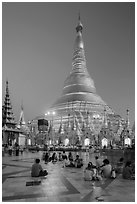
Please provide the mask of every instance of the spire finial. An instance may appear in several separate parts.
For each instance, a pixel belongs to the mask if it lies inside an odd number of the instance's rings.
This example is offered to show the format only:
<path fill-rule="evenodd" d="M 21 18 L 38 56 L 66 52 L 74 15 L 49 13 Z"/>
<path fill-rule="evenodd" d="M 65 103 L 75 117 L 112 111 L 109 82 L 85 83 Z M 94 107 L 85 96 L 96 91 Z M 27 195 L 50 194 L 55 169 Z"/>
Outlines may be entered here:
<path fill-rule="evenodd" d="M 80 13 L 79 11 L 78 18 L 78 24 L 76 28 L 76 31 L 79 32 L 79 31 L 82 32 L 83 26 L 80 19 Z"/>
<path fill-rule="evenodd" d="M 79 10 L 78 17 L 79 23 L 80 21 L 80 12 Z"/>
<path fill-rule="evenodd" d="M 23 98 L 21 101 L 21 110 L 23 110 Z"/>
<path fill-rule="evenodd" d="M 6 79 L 6 86 L 8 86 L 8 79 Z"/>
<path fill-rule="evenodd" d="M 7 95 L 9 92 L 8 83 L 8 79 L 6 79 L 6 91 Z"/>

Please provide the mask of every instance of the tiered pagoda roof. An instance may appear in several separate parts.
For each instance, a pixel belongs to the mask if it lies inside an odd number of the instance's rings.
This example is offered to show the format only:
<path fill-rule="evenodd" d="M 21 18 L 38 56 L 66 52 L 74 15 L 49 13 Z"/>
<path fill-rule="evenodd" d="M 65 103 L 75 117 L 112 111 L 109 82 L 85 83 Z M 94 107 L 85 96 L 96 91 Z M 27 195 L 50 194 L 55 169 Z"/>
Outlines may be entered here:
<path fill-rule="evenodd" d="M 6 124 L 7 128 L 15 128 L 16 123 L 14 118 L 11 102 L 9 92 L 8 81 L 6 81 L 6 92 L 4 100 L 4 103 L 2 107 L 2 126 L 5 126 Z"/>

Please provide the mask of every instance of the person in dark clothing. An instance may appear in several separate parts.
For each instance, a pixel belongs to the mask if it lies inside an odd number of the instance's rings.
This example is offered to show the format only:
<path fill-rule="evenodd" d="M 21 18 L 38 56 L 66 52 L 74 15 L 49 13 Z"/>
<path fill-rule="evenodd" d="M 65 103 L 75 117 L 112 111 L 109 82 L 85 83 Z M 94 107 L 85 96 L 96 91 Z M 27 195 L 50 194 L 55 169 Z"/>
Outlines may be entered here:
<path fill-rule="evenodd" d="M 69 161 L 73 161 L 73 156 L 71 152 L 69 152 L 68 157 Z"/>
<path fill-rule="evenodd" d="M 75 164 L 76 169 L 77 168 L 81 168 L 83 166 L 82 159 L 79 158 L 79 155 L 76 155 Z"/>
<path fill-rule="evenodd" d="M 9 154 L 11 157 L 12 153 L 12 146 L 10 144 L 9 148 L 8 152 L 9 150 Z"/>
<path fill-rule="evenodd" d="M 45 163 L 46 165 L 49 161 L 49 154 L 50 153 L 46 152 L 44 158 Z"/>
<path fill-rule="evenodd" d="M 43 170 L 42 166 L 38 163 L 40 163 L 40 159 L 36 159 L 34 164 L 32 165 L 31 172 L 31 176 L 34 177 L 44 176 L 48 175 L 48 174 L 47 170 Z"/>
<path fill-rule="evenodd" d="M 16 148 L 16 156 L 19 156 L 19 145 L 17 143 Z"/>
<path fill-rule="evenodd" d="M 57 157 L 56 152 L 54 152 L 51 158 L 52 159 L 52 163 L 56 163 L 57 161 Z"/>
<path fill-rule="evenodd" d="M 124 166 L 124 158 L 120 158 L 118 162 L 117 161 L 116 169 L 117 174 L 118 173 L 122 173 Z"/>
<path fill-rule="evenodd" d="M 63 151 L 62 155 L 63 165 L 63 169 L 66 165 L 67 156 L 64 150 Z"/>
<path fill-rule="evenodd" d="M 68 163 L 66 163 L 66 167 L 75 167 L 75 165 L 73 161 L 73 156 L 71 152 L 69 152 L 68 157 L 68 161 L 67 159 Z"/>
<path fill-rule="evenodd" d="M 124 168 L 123 167 L 123 171 L 122 175 L 124 179 L 134 179 L 133 171 L 132 170 L 131 161 L 127 161 Z"/>
<path fill-rule="evenodd" d="M 59 156 L 57 157 L 59 157 L 59 161 L 62 161 L 62 156 L 61 152 L 59 152 Z"/>

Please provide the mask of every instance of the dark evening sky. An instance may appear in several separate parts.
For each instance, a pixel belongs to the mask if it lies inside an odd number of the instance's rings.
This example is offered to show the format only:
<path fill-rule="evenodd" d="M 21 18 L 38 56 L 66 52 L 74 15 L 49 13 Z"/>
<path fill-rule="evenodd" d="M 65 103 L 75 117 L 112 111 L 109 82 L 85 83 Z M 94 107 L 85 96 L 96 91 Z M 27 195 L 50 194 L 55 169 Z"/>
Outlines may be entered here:
<path fill-rule="evenodd" d="M 81 14 L 81 19 L 83 26 L 83 39 L 85 47 L 85 54 L 87 62 L 87 68 L 91 76 L 94 81 L 97 93 L 115 112 L 126 118 L 126 109 L 129 108 L 130 112 L 130 121 L 132 126 L 135 119 L 135 9 L 134 2 L 110 2 L 106 3 L 92 2 L 43 2 L 4 2 L 2 5 L 2 96 L 5 97 L 5 83 L 8 78 L 11 100 L 16 121 L 18 122 L 21 108 L 21 103 L 23 100 L 25 121 L 31 120 L 37 116 L 44 114 L 62 93 L 63 85 L 66 78 L 69 74 L 72 68 L 72 62 L 73 48 L 76 35 L 75 27 L 77 26 L 79 10 Z"/>

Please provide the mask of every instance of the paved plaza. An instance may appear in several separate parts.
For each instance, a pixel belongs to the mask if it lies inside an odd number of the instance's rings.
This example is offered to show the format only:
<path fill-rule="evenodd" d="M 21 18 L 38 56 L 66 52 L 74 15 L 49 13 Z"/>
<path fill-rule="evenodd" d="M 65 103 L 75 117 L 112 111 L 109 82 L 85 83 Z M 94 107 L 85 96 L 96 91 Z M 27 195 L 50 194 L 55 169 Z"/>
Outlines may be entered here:
<path fill-rule="evenodd" d="M 135 202 L 135 180 L 124 180 L 121 175 L 118 175 L 116 179 L 110 179 L 99 181 L 85 181 L 83 178 L 83 171 L 89 160 L 94 163 L 95 154 L 91 154 L 84 152 L 80 155 L 83 159 L 84 165 L 81 169 L 67 167 L 62 169 L 62 162 L 58 162 L 55 164 L 51 163 L 45 164 L 43 160 L 41 163 L 43 168 L 48 170 L 49 174 L 48 174 L 47 178 L 32 178 L 30 175 L 30 170 L 35 158 L 42 158 L 42 152 L 37 152 L 33 153 L 29 152 L 24 152 L 23 155 L 17 156 L 11 156 L 5 155 L 2 159 L 2 201 L 5 202 L 68 202 Z M 38 185 L 26 186 L 26 182 L 34 181 L 34 180 L 38 181 L 39 180 L 42 182 Z"/>

